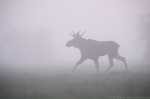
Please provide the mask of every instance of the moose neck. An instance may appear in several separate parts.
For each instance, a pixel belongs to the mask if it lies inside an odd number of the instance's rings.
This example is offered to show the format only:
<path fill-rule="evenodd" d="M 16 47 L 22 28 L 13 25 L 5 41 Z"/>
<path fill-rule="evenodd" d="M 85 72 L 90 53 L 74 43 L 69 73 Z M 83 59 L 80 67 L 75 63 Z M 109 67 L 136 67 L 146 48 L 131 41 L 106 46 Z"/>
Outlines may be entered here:
<path fill-rule="evenodd" d="M 82 39 L 79 40 L 79 42 L 75 47 L 81 50 L 85 49 L 86 43 L 87 43 L 87 39 L 82 38 Z"/>

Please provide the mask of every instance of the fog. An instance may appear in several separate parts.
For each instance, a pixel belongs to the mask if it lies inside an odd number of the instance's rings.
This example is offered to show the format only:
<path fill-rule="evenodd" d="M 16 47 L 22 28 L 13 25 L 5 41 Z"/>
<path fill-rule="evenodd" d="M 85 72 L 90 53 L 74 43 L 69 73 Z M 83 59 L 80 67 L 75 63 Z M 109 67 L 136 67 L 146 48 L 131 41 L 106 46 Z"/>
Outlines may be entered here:
<path fill-rule="evenodd" d="M 31 65 L 49 65 L 49 67 L 58 66 L 62 68 L 68 66 L 71 70 L 80 57 L 80 51 L 72 47 L 67 49 L 66 45 L 67 41 L 71 40 L 72 38 L 69 34 L 73 30 L 76 32 L 81 31 L 82 32 L 86 30 L 86 32 L 82 37 L 88 39 L 93 39 L 99 41 L 109 41 L 109 40 L 117 42 L 120 46 L 119 53 L 126 58 L 129 65 L 136 64 L 140 64 L 144 63 L 143 57 L 143 53 L 145 49 L 143 45 L 139 39 L 139 35 L 136 30 L 136 27 L 139 22 L 139 15 L 143 15 L 150 12 L 150 6 L 149 8 L 150 0 L 111 0 L 113 1 L 105 0 L 93 0 L 95 1 L 87 0 L 46 0 L 42 1 L 40 0 L 36 0 L 27 1 L 23 0 L 21 1 L 17 0 L 9 1 L 11 0 L 1 1 L 0 2 L 0 14 L 1 12 L 0 21 L 0 60 L 1 64 L 19 64 L 24 65 L 31 67 Z M 107 56 L 99 57 L 100 67 L 103 68 L 105 64 L 107 68 L 108 64 L 109 66 Z M 84 65 L 88 64 L 95 65 L 89 60 L 83 63 Z M 115 60 L 114 64 L 121 64 L 124 71 L 123 64 Z"/>
<path fill-rule="evenodd" d="M 142 33 L 137 28 L 141 21 L 140 16 L 144 16 L 150 13 L 150 0 L 27 0 L 0 0 L 0 72 L 0 98 L 5 99 L 56 99 L 130 99 L 150 99 L 149 95 L 150 83 L 150 68 L 144 59 L 144 54 L 147 50 L 144 42 L 140 39 Z M 109 65 L 109 61 L 107 56 L 103 56 L 99 58 L 99 68 L 100 72 L 96 71 L 93 60 L 87 60 L 77 67 L 75 71 L 71 72 L 75 65 L 81 57 L 80 50 L 73 47 L 66 47 L 66 43 L 73 38 L 69 33 L 72 34 L 72 30 L 76 33 L 79 31 L 83 32 L 86 30 L 85 34 L 82 37 L 86 39 L 91 39 L 99 41 L 112 41 L 116 42 L 120 45 L 119 50 L 120 55 L 126 58 L 129 71 L 126 71 L 124 64 L 114 58 L 114 65 L 109 72 L 105 72 Z"/>

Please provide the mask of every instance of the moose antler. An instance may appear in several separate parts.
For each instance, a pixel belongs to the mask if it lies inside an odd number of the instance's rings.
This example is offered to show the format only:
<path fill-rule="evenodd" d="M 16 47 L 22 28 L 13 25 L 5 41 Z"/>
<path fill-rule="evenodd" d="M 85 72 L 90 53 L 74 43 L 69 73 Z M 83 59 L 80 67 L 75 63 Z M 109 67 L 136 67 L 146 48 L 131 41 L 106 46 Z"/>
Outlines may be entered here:
<path fill-rule="evenodd" d="M 81 37 L 86 31 L 86 30 L 80 35 Z"/>
<path fill-rule="evenodd" d="M 76 37 L 74 36 L 70 33 L 69 33 L 72 37 Z"/>
<path fill-rule="evenodd" d="M 81 31 L 77 32 L 77 33 L 76 35 L 72 29 L 73 34 L 69 33 L 72 37 L 81 36 L 87 31 L 84 31 L 81 35 L 79 34 L 80 32 Z"/>
<path fill-rule="evenodd" d="M 78 34 L 80 31 L 77 32 L 77 33 Z"/>
<path fill-rule="evenodd" d="M 72 31 L 74 36 L 75 36 L 73 29 Z"/>
<path fill-rule="evenodd" d="M 73 35 L 70 33 L 69 34 L 73 37 L 77 36 L 75 35 L 73 30 L 72 29 Z"/>

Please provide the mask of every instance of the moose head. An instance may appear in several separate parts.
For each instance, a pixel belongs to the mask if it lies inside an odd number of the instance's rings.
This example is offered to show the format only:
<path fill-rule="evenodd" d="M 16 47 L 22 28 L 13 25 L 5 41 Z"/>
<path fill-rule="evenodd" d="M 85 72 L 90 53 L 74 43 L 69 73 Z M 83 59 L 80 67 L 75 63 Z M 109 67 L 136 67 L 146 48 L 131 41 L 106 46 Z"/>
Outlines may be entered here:
<path fill-rule="evenodd" d="M 68 47 L 75 46 L 73 47 L 78 47 L 78 46 L 82 41 L 83 40 L 82 35 L 87 31 L 84 31 L 80 36 L 79 32 L 80 34 L 80 31 L 75 34 L 73 30 L 72 29 L 73 34 L 69 34 L 73 37 L 73 39 L 67 42 L 66 46 Z"/>

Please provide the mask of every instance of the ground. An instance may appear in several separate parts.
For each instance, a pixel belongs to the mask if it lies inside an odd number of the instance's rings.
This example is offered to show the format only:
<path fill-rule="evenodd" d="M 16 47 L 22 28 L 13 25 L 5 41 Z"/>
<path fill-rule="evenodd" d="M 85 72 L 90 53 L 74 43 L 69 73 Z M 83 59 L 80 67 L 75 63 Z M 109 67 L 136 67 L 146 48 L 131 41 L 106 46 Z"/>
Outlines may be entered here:
<path fill-rule="evenodd" d="M 10 70 L 6 71 L 1 69 L 0 76 L 0 98 L 3 99 L 150 99 L 150 73 L 146 72 L 142 73 L 143 72 L 137 72 L 115 71 L 111 71 L 107 73 L 88 72 L 82 72 L 77 70 L 73 73 L 69 71 L 62 70 L 61 72 L 47 72 L 48 70 L 44 72 L 35 72 L 27 70 L 23 72 L 21 71 L 14 70 Z"/>

